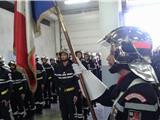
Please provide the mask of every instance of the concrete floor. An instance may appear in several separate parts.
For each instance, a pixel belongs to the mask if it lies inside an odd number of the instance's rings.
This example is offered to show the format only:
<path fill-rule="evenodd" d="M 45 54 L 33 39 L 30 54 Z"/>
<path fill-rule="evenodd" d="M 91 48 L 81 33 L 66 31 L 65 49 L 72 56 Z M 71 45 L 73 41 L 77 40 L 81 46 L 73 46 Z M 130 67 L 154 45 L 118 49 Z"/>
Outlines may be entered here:
<path fill-rule="evenodd" d="M 43 110 L 43 115 L 37 116 L 36 115 L 34 120 L 61 120 L 60 112 L 59 109 L 59 105 L 57 104 L 54 105 L 53 104 L 51 109 L 47 109 Z M 98 120 L 105 120 L 107 119 L 110 112 L 110 108 L 102 106 L 99 104 L 98 103 L 96 108 L 95 106 L 95 109 L 97 117 Z M 88 117 L 88 120 L 92 120 L 92 118 L 90 114 Z"/>
<path fill-rule="evenodd" d="M 35 116 L 35 119 L 33 120 L 61 120 L 60 112 L 59 109 L 59 105 L 57 104 L 53 104 L 55 105 L 52 105 L 51 109 L 45 109 L 43 110 L 43 114 L 41 115 Z"/>

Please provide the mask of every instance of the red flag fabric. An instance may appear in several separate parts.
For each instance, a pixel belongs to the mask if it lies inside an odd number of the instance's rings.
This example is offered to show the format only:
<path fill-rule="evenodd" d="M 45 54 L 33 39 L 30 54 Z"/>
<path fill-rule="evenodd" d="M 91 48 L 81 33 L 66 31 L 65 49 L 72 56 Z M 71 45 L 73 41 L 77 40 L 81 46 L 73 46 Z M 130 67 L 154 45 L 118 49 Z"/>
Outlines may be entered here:
<path fill-rule="evenodd" d="M 36 71 L 35 54 L 34 40 L 33 31 L 33 25 L 34 27 L 31 16 L 30 2 L 22 1 L 15 1 L 14 16 L 14 48 L 16 56 L 16 61 L 18 70 L 19 70 L 25 74 L 27 78 L 29 86 L 31 91 L 34 92 L 36 91 L 37 84 L 36 77 Z"/>

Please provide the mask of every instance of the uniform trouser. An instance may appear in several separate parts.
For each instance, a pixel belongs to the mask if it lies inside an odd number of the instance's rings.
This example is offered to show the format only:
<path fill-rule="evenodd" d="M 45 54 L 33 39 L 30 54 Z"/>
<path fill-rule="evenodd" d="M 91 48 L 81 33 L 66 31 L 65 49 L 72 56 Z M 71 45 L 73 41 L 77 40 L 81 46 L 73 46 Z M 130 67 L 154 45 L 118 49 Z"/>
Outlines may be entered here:
<path fill-rule="evenodd" d="M 19 119 L 24 117 L 24 100 L 22 100 L 21 93 L 16 91 L 17 92 L 12 92 L 11 99 L 11 101 L 10 101 L 13 114 L 13 116 L 17 118 L 18 116 L 19 118 Z"/>
<path fill-rule="evenodd" d="M 89 108 L 86 98 L 83 97 L 83 110 L 84 120 L 87 120 L 87 117 L 89 113 Z"/>
<path fill-rule="evenodd" d="M 57 103 L 57 99 L 56 88 L 54 80 L 53 79 L 52 86 L 52 93 L 53 99 L 53 103 Z"/>
<path fill-rule="evenodd" d="M 36 110 L 37 112 L 41 112 L 43 107 L 43 92 L 41 86 L 42 85 L 38 80 L 37 89 L 35 93 L 35 100 Z"/>
<path fill-rule="evenodd" d="M 2 99 L 0 102 L 0 119 L 5 120 L 11 120 L 10 114 L 9 111 L 9 106 L 10 105 L 6 106 L 2 103 Z"/>
<path fill-rule="evenodd" d="M 27 115 L 26 117 L 28 118 L 32 118 L 34 114 L 35 110 L 34 97 L 30 90 L 28 90 L 26 91 L 25 100 L 25 108 Z"/>
<path fill-rule="evenodd" d="M 83 120 L 83 116 L 82 107 L 82 102 L 83 104 L 81 93 L 79 93 L 78 99 L 76 105 L 76 110 L 75 119 L 78 120 Z"/>
<path fill-rule="evenodd" d="M 61 95 L 59 95 L 60 108 L 61 112 L 62 120 L 74 120 L 75 106 L 73 102 L 73 98 L 75 93 L 73 92 L 69 92 Z"/>
<path fill-rule="evenodd" d="M 51 94 L 51 90 L 50 81 L 48 79 L 45 85 L 44 92 L 45 106 L 49 106 L 48 107 L 50 106 Z"/>

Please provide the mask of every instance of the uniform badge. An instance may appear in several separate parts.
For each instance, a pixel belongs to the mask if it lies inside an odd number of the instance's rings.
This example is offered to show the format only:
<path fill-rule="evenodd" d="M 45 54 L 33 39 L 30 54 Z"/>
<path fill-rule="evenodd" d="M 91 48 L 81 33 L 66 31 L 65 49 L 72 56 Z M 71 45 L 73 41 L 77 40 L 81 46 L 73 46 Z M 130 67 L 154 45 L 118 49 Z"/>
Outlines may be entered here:
<path fill-rule="evenodd" d="M 128 120 L 141 120 L 141 112 L 139 111 L 129 111 L 128 116 Z"/>
<path fill-rule="evenodd" d="M 137 99 L 141 101 L 143 103 L 147 101 L 145 97 L 143 95 L 136 93 L 132 93 L 130 94 L 125 97 L 125 100 L 130 101 L 132 99 Z"/>

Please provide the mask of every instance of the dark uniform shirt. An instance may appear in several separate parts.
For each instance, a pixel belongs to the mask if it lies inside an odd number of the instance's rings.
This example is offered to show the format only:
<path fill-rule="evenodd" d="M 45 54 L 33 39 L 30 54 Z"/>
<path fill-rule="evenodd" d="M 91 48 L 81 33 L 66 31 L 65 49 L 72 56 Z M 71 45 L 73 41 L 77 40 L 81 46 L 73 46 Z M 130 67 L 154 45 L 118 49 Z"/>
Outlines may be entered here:
<path fill-rule="evenodd" d="M 41 64 L 37 62 L 36 67 L 37 65 L 37 72 L 36 70 L 37 79 L 38 83 L 43 84 L 45 83 L 46 78 L 46 74 L 45 70 Z"/>
<path fill-rule="evenodd" d="M 106 90 L 106 91 L 101 97 L 97 99 L 97 101 L 104 105 L 108 106 L 112 106 L 113 111 L 112 112 L 110 116 L 110 119 L 113 120 L 158 120 L 159 115 L 158 108 L 157 94 L 156 91 L 152 85 L 146 82 L 145 82 L 140 78 L 132 73 L 130 73 L 121 80 L 117 85 L 113 85 L 109 90 Z M 138 84 L 133 84 L 133 83 L 137 83 Z M 133 85 L 133 86 L 131 85 L 132 83 Z M 138 82 L 141 81 L 143 82 Z M 114 99 L 114 103 L 113 101 Z"/>
<path fill-rule="evenodd" d="M 26 80 L 22 74 L 23 73 L 21 73 L 16 70 L 17 71 L 12 71 L 11 73 L 13 85 L 13 90 L 11 91 L 18 92 L 18 91 L 24 93 L 26 89 Z"/>
<path fill-rule="evenodd" d="M 75 76 L 74 73 L 72 66 L 72 62 L 70 60 L 65 67 L 61 61 L 57 66 L 55 70 L 55 79 L 56 77 L 55 81 L 56 87 L 58 94 L 64 94 L 66 92 L 75 91 L 75 95 L 77 95 L 79 91 L 78 77 Z"/>
<path fill-rule="evenodd" d="M 43 66 L 46 72 L 46 79 L 48 80 L 52 80 L 54 75 L 54 71 L 51 65 L 47 63 L 45 64 L 43 64 Z"/>
<path fill-rule="evenodd" d="M 4 99 L 9 100 L 10 99 L 10 95 L 12 88 L 11 74 L 10 73 L 6 68 L 2 67 L 0 67 L 0 101 Z"/>

